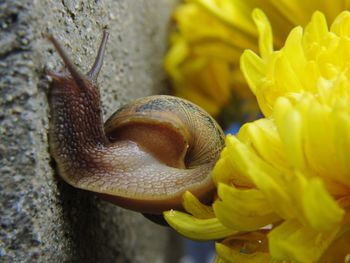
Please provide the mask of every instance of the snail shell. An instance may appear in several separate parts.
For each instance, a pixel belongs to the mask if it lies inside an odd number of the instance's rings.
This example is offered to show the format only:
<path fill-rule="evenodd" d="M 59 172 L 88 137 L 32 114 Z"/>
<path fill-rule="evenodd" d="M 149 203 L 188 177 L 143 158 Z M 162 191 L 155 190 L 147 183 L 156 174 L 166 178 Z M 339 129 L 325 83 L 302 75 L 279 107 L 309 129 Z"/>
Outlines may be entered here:
<path fill-rule="evenodd" d="M 60 176 L 72 186 L 97 193 L 105 199 L 126 208 L 145 213 L 159 214 L 166 210 L 182 208 L 182 196 L 185 191 L 190 191 L 202 200 L 209 200 L 213 195 L 214 186 L 210 177 L 210 173 L 223 147 L 224 137 L 222 130 L 208 114 L 191 102 L 171 96 L 153 96 L 139 99 L 119 109 L 103 124 L 100 96 L 96 81 L 101 67 L 108 34 L 105 32 L 94 64 L 86 76 L 80 73 L 69 59 L 64 50 L 53 36 L 48 36 L 64 61 L 68 71 L 61 73 L 47 72 L 53 79 L 49 95 L 51 112 L 50 131 L 50 151 L 57 163 Z"/>

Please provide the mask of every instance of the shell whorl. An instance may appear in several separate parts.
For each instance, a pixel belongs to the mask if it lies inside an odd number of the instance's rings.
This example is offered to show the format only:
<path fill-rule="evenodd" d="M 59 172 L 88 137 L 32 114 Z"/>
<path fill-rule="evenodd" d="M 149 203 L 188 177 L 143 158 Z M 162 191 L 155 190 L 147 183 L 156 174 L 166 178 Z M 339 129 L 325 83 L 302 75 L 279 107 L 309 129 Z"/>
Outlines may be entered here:
<path fill-rule="evenodd" d="M 132 118 L 132 121 L 148 122 L 152 121 L 162 123 L 167 123 L 177 130 L 182 133 L 186 144 L 188 144 L 184 161 L 186 168 L 193 168 L 200 165 L 215 162 L 218 158 L 224 144 L 224 134 L 221 128 L 212 117 L 211 117 L 201 108 L 189 101 L 176 97 L 164 95 L 158 95 L 141 98 L 131 103 L 124 106 L 115 112 L 105 123 L 105 131 L 107 136 L 113 141 L 113 134 L 122 126 L 128 123 Z"/>

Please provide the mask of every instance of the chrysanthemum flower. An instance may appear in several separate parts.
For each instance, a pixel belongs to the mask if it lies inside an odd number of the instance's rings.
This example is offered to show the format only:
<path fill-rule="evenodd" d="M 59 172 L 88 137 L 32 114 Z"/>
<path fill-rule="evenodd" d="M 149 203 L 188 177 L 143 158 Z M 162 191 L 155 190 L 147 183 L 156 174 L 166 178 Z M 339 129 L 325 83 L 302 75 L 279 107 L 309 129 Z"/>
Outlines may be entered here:
<path fill-rule="evenodd" d="M 213 179 L 218 189 L 218 198 L 211 207 L 201 205 L 188 194 L 184 196 L 186 209 L 192 216 L 177 211 L 166 212 L 165 217 L 171 226 L 183 234 L 196 239 L 225 239 L 216 245 L 218 255 L 217 262 L 350 262 L 350 12 L 346 11 L 339 14 L 328 30 L 325 16 L 320 12 L 315 12 L 310 22 L 305 28 L 297 27 L 291 31 L 283 48 L 278 51 L 273 51 L 270 23 L 259 9 L 253 15 L 260 33 L 260 57 L 251 51 L 246 51 L 241 58 L 242 69 L 265 117 L 261 119 L 244 125 L 236 136 L 227 136 L 226 145 L 213 171 Z"/>
<path fill-rule="evenodd" d="M 281 47 L 289 31 L 296 25 L 304 26 L 314 11 L 319 10 L 325 14 L 328 20 L 332 21 L 338 13 L 350 7 L 350 2 L 343 0 L 329 1 L 325 0 L 313 1 L 301 1 L 297 0 L 283 1 L 224 0 L 187 0 L 174 11 L 173 18 L 176 28 L 170 35 L 170 48 L 165 60 L 165 67 L 172 81 L 175 95 L 191 100 L 201 106 L 215 117 L 223 107 L 229 103 L 232 93 L 235 98 L 235 102 L 242 105 L 235 105 L 235 110 L 250 114 L 254 117 L 257 109 L 254 98 L 248 88 L 239 68 L 239 57 L 244 49 L 249 49 L 258 52 L 257 42 L 258 32 L 251 17 L 252 10 L 257 7 L 263 10 L 270 19 L 274 33 L 274 41 L 275 47 Z"/>

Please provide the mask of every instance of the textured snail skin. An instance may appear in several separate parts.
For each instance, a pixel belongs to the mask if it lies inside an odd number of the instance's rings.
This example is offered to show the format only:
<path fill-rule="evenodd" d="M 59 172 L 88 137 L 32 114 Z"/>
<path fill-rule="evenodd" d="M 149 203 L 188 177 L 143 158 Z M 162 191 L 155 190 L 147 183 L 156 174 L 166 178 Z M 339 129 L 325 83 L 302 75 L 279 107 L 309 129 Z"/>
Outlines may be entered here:
<path fill-rule="evenodd" d="M 50 128 L 50 151 L 57 164 L 60 176 L 72 186 L 97 193 L 106 200 L 126 208 L 145 213 L 159 214 L 165 210 L 182 208 L 182 195 L 187 189 L 202 200 L 210 200 L 213 196 L 214 186 L 210 177 L 210 173 L 223 147 L 224 137 L 222 130 L 210 116 L 197 106 L 185 100 L 169 96 L 153 96 L 139 99 L 123 107 L 116 112 L 103 124 L 100 96 L 97 84 L 97 77 L 102 66 L 103 57 L 108 36 L 105 32 L 94 64 L 86 76 L 77 70 L 55 38 L 49 34 L 49 38 L 64 61 L 67 70 L 61 73 L 47 72 L 52 78 L 49 99 L 51 113 Z"/>

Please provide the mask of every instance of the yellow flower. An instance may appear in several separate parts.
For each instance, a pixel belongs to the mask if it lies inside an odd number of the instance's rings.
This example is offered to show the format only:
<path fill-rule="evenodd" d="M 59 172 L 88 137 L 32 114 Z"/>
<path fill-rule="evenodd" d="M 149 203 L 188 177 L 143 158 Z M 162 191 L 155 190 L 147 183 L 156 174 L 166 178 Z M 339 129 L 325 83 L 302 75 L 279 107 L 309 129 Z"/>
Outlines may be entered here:
<path fill-rule="evenodd" d="M 260 42 L 263 50 L 268 50 L 260 57 L 250 50 L 246 50 L 242 56 L 241 61 L 241 66 L 250 87 L 257 98 L 259 105 L 265 116 L 269 116 L 276 99 L 283 95 L 293 100 L 298 101 L 300 96 L 305 92 L 310 92 L 321 97 L 322 102 L 332 106 L 336 98 L 340 97 L 349 98 L 350 92 L 347 86 L 349 73 L 347 71 L 349 64 L 349 30 L 350 20 L 347 12 L 339 15 L 332 25 L 329 31 L 328 29 L 326 19 L 320 12 L 316 12 L 312 18 L 312 23 L 305 27 L 304 32 L 302 27 L 297 27 L 292 30 L 287 39 L 284 48 L 278 52 L 272 52 L 272 41 L 268 33 L 267 36 L 262 35 Z M 264 28 L 268 27 L 268 22 L 264 15 L 257 11 L 254 16 L 260 28 Z"/>
<path fill-rule="evenodd" d="M 255 100 L 248 88 L 239 68 L 239 57 L 244 49 L 258 50 L 257 42 L 258 32 L 250 15 L 253 9 L 257 7 L 263 10 L 269 18 L 275 33 L 274 43 L 277 48 L 282 46 L 289 31 L 296 25 L 304 26 L 309 20 L 312 13 L 316 10 L 322 11 L 331 22 L 339 12 L 350 7 L 350 2 L 344 0 L 326 1 L 328 0 L 310 1 L 291 0 L 287 1 L 264 1 L 242 0 L 187 0 L 174 11 L 173 20 L 177 28 L 170 33 L 170 48 L 165 59 L 165 67 L 172 81 L 175 95 L 191 100 L 201 106 L 215 117 L 230 101 L 232 93 L 236 103 L 235 110 L 250 114 L 255 117 L 256 110 Z"/>
<path fill-rule="evenodd" d="M 184 196 L 187 211 L 194 216 L 187 215 L 187 224 L 183 225 L 175 213 L 165 212 L 165 217 L 171 226 L 186 235 L 192 228 L 191 220 L 196 220 L 198 225 L 208 219 L 203 217 L 205 213 L 216 225 L 212 229 L 220 231 L 217 240 L 230 230 L 235 231 L 215 246 L 218 254 L 217 262 L 349 262 L 350 254 L 350 58 L 350 12 L 346 11 L 339 14 L 328 30 L 325 16 L 320 12 L 315 12 L 310 22 L 304 29 L 297 27 L 292 30 L 287 39 L 285 46 L 278 51 L 272 51 L 272 40 L 269 22 L 259 9 L 252 13 L 260 32 L 260 57 L 251 51 L 245 51 L 241 59 L 241 65 L 250 87 L 256 96 L 265 118 L 243 125 L 237 136 L 227 135 L 226 145 L 213 171 L 213 179 L 217 187 L 218 198 L 212 206 L 213 214 L 208 213 L 209 208 L 187 203 L 198 203 Z M 209 234 L 199 227 L 193 237 L 199 239 L 211 239 L 215 234 Z"/>

